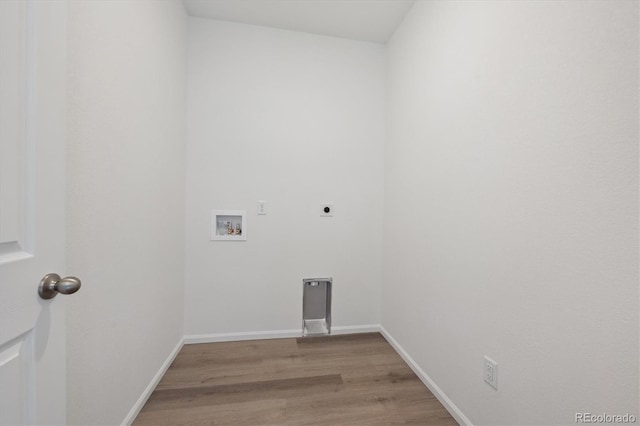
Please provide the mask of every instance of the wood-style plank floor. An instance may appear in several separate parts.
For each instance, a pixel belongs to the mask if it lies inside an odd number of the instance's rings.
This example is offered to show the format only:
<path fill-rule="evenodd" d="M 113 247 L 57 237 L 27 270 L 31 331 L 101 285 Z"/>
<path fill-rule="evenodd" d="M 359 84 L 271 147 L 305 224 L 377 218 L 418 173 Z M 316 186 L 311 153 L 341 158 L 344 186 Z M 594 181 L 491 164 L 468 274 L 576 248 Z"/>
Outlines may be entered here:
<path fill-rule="evenodd" d="M 133 425 L 404 425 L 457 425 L 454 420 L 400 357 L 379 333 L 349 335 L 185 345 L 136 419 Z"/>

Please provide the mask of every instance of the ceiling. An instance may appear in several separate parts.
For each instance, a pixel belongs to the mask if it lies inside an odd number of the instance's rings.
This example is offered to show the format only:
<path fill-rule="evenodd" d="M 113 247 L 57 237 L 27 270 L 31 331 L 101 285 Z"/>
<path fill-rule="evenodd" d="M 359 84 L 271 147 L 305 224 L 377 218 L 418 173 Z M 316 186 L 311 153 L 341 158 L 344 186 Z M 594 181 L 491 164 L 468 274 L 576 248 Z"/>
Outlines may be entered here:
<path fill-rule="evenodd" d="M 183 0 L 189 15 L 199 17 L 243 23 L 359 40 L 381 43 L 387 42 L 413 4 L 415 0 Z"/>

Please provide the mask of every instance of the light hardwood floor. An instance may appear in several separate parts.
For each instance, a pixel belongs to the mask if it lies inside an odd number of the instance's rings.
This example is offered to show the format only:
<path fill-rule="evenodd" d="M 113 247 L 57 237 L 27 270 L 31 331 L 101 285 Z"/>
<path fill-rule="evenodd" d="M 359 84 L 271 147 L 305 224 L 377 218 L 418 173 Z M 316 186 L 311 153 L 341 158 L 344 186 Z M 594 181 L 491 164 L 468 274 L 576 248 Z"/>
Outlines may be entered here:
<path fill-rule="evenodd" d="M 436 425 L 457 425 L 455 421 L 379 333 L 350 335 L 185 345 L 136 419 L 133 425 L 387 425 L 391 424 Z"/>

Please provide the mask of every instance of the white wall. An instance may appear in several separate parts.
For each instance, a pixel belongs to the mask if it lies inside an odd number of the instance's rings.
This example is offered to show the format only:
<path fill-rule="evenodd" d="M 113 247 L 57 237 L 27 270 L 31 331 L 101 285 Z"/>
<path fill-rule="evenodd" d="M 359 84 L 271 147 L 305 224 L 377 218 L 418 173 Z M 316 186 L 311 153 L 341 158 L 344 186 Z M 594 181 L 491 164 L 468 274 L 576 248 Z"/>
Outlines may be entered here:
<path fill-rule="evenodd" d="M 181 1 L 71 1 L 69 7 L 69 114 L 67 232 L 68 271 L 83 280 L 82 290 L 68 300 L 68 419 L 71 424 L 120 424 L 183 335 L 184 207 L 186 109 L 186 16 Z"/>
<path fill-rule="evenodd" d="M 638 414 L 638 30 L 638 1 L 549 2 L 545 1 L 417 1 L 388 46 L 388 139 L 385 162 L 385 232 L 382 324 L 474 424 L 573 424 L 575 412 Z M 499 362 L 498 392 L 482 382 L 483 354 Z"/>
<path fill-rule="evenodd" d="M 189 335 L 302 329 L 302 278 L 333 276 L 333 326 L 379 324 L 382 240 L 385 53 L 382 45 L 219 21 L 189 18 L 188 71 L 187 223 L 185 313 L 185 334 Z M 248 240 L 244 242 L 211 242 L 209 238 L 211 209 L 246 209 L 248 213 Z M 334 218 L 319 217 L 320 202 L 335 202 Z M 268 216 L 256 215 L 256 200 L 268 200 Z"/>

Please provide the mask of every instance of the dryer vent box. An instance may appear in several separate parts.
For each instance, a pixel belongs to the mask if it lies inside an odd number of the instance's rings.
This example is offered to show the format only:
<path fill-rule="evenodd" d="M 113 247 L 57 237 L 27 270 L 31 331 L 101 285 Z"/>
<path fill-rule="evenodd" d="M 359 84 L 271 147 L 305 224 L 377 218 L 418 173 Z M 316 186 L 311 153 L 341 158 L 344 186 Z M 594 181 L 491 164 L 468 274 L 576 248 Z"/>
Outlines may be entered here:
<path fill-rule="evenodd" d="M 313 279 L 303 279 L 303 336 L 325 335 L 329 335 L 331 331 L 331 296 L 332 278 L 313 278 Z"/>

